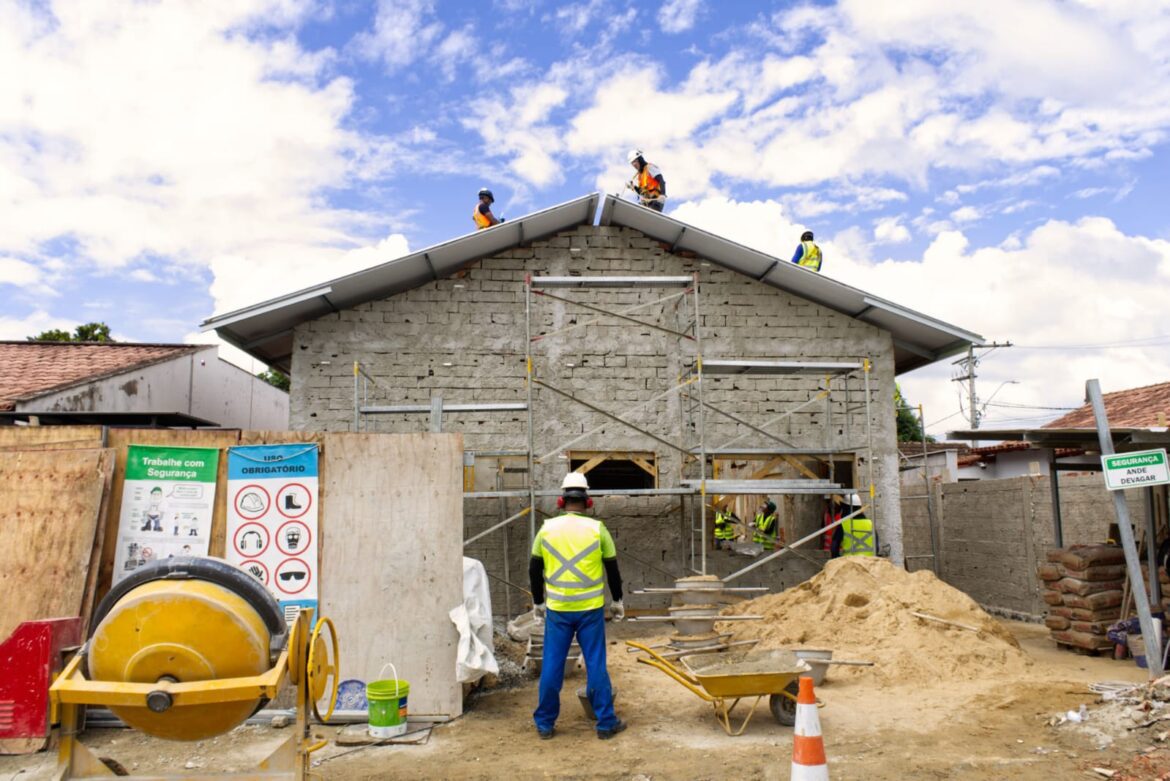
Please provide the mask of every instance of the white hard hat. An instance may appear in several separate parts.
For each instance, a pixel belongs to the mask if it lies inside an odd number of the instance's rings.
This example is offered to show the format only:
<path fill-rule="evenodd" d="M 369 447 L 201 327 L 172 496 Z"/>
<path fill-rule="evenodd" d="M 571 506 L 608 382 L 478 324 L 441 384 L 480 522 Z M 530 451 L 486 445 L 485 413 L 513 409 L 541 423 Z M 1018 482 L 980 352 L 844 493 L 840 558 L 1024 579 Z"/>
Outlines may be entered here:
<path fill-rule="evenodd" d="M 861 507 L 863 503 L 861 499 L 859 494 L 854 493 L 847 496 L 849 506 L 857 507 Z"/>
<path fill-rule="evenodd" d="M 564 491 L 572 489 L 583 491 L 588 491 L 589 487 L 588 482 L 584 474 L 574 471 L 567 474 L 562 483 L 561 490 Z"/>
<path fill-rule="evenodd" d="M 636 159 L 643 157 L 643 152 L 639 149 L 631 149 L 628 154 L 628 162 L 632 164 Z"/>

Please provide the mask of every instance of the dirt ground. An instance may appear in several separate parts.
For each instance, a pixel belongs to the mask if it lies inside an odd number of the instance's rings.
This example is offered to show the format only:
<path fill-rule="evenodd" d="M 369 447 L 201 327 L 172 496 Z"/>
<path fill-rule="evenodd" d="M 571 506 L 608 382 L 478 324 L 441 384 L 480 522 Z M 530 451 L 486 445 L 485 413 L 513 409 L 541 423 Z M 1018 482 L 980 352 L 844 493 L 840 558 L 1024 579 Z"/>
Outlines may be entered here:
<path fill-rule="evenodd" d="M 959 781 L 1106 778 L 1093 768 L 1118 770 L 1112 778 L 1141 781 L 1170 778 L 1170 721 L 1132 730 L 1130 724 L 1104 718 L 1107 709 L 1087 687 L 1099 681 L 1145 681 L 1145 672 L 1128 663 L 1058 651 L 1041 626 L 1004 622 L 1036 664 L 1020 679 L 984 678 L 943 686 L 926 678 L 890 685 L 864 675 L 831 676 L 817 694 L 824 703 L 820 717 L 833 780 L 951 779 Z M 536 698 L 535 679 L 473 695 L 466 715 L 435 729 L 426 744 L 414 746 L 328 747 L 314 754 L 315 774 L 324 779 L 653 779 L 789 779 L 792 729 L 779 727 L 763 705 L 743 736 L 731 739 L 717 725 L 710 706 L 653 668 L 637 664 L 620 640 L 646 634 L 628 623 L 611 630 L 610 670 L 618 696 L 618 713 L 629 722 L 629 730 L 610 741 L 597 740 L 573 693 L 585 680 L 581 671 L 567 677 L 556 736 L 550 741 L 538 741 L 530 717 Z M 255 764 L 289 733 L 264 726 L 246 726 L 213 740 L 189 744 L 169 743 L 121 729 L 87 733 L 85 742 L 104 756 L 113 756 L 131 771 L 176 773 L 245 768 Z M 0 758 L 0 780 L 47 778 L 52 765 L 52 756 Z M 1083 724 L 1049 722 L 1084 703 L 1089 716 Z M 317 732 L 329 738 L 336 730 L 325 727 Z"/>

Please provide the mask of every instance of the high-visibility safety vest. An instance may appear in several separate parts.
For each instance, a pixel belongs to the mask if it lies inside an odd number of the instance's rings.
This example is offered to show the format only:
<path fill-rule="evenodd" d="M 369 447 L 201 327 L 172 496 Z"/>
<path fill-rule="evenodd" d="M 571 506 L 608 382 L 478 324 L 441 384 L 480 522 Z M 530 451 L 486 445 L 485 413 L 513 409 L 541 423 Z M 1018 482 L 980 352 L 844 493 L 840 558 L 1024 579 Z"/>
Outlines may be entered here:
<path fill-rule="evenodd" d="M 478 203 L 473 211 L 473 218 L 478 230 L 484 229 L 492 226 L 492 224 L 488 217 L 480 212 Z"/>
<path fill-rule="evenodd" d="M 737 535 L 731 520 L 730 514 L 723 511 L 716 511 L 714 525 L 714 535 L 716 539 L 723 540 L 734 540 Z"/>
<path fill-rule="evenodd" d="M 777 516 L 773 513 L 768 515 L 758 514 L 755 517 L 755 531 L 753 535 L 753 542 L 760 543 L 767 547 L 774 546 L 776 539 L 774 531 Z"/>
<path fill-rule="evenodd" d="M 820 248 L 814 241 L 802 241 L 801 245 L 803 249 L 803 254 L 797 265 L 819 272 L 822 264 L 822 257 Z"/>
<path fill-rule="evenodd" d="M 638 175 L 637 182 L 640 195 L 644 198 L 651 199 L 659 197 L 662 193 L 656 177 L 660 175 L 659 169 L 649 163 L 645 163 Z"/>
<path fill-rule="evenodd" d="M 543 557 L 547 609 L 563 612 L 578 612 L 604 607 L 604 571 L 603 558 L 613 558 L 616 554 L 612 538 L 601 521 L 581 515 L 568 513 L 546 520 L 534 541 L 532 555 Z"/>
<path fill-rule="evenodd" d="M 862 517 L 857 517 L 844 521 L 841 525 L 843 536 L 840 549 L 840 556 L 876 556 L 876 550 L 874 530 L 872 520 Z"/>

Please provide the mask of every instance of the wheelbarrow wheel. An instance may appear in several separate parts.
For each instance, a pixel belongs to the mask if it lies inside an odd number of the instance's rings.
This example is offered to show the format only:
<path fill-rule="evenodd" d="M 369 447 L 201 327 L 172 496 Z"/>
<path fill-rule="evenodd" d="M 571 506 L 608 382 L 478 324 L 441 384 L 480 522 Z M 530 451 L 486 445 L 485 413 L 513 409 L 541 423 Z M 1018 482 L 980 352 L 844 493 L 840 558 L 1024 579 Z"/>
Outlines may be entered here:
<path fill-rule="evenodd" d="M 785 691 L 793 696 L 790 698 L 784 694 L 774 694 L 770 696 L 769 703 L 770 709 L 776 721 L 782 726 L 791 727 L 795 725 L 797 705 L 795 699 L 799 692 L 798 682 L 794 681 L 786 687 Z"/>

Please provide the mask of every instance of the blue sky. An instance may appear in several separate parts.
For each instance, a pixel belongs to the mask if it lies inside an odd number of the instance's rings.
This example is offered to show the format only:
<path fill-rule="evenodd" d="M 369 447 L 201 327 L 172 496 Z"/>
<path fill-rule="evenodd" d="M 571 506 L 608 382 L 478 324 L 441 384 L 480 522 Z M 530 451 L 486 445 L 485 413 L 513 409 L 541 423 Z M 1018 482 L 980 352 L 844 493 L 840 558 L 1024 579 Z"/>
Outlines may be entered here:
<path fill-rule="evenodd" d="M 1162 313 L 1170 291 L 1170 8 L 1158 0 L 988 0 L 982 3 L 848 0 L 836 3 L 586 0 L 580 2 L 223 0 L 101 3 L 0 1 L 0 339 L 100 319 L 122 340 L 196 340 L 199 320 L 466 233 L 477 188 L 491 186 L 503 216 L 516 216 L 593 191 L 615 192 L 629 175 L 625 151 L 636 145 L 664 171 L 670 214 L 766 251 L 788 256 L 802 228 L 814 229 L 826 253 L 825 274 L 1016 347 L 989 355 L 979 370 L 986 426 L 1036 424 L 1082 401 L 1084 379 L 1098 377 L 1106 391 L 1170 380 L 1170 326 Z M 963 423 L 963 408 L 946 363 L 901 378 L 908 399 L 925 404 L 935 434 Z"/>

